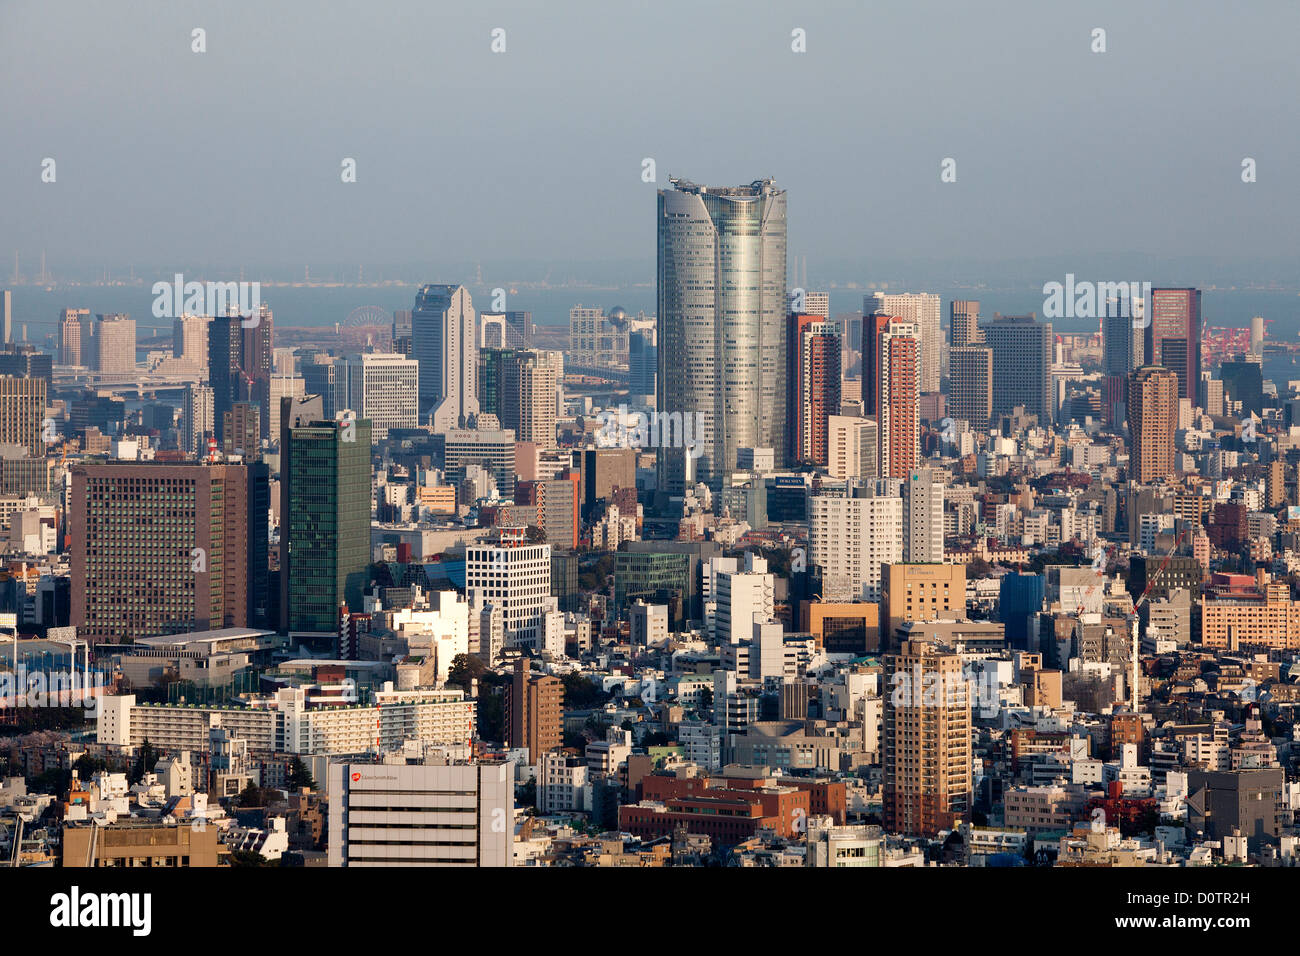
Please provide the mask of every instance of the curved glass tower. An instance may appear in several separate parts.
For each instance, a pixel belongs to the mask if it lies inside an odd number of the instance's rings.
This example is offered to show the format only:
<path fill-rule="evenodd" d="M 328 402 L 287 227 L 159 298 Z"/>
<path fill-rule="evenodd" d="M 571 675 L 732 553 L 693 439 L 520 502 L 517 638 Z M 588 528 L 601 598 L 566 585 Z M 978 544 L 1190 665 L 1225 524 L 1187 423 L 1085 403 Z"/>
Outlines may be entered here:
<path fill-rule="evenodd" d="M 679 417 L 693 432 L 695 449 L 680 448 L 681 442 L 662 440 L 658 452 L 659 488 L 674 496 L 699 480 L 718 490 L 736 468 L 738 448 L 771 448 L 777 462 L 785 461 L 786 316 L 786 193 L 768 179 L 737 187 L 706 187 L 674 179 L 672 190 L 659 190 L 657 298 L 658 364 L 657 410 L 677 438 Z"/>

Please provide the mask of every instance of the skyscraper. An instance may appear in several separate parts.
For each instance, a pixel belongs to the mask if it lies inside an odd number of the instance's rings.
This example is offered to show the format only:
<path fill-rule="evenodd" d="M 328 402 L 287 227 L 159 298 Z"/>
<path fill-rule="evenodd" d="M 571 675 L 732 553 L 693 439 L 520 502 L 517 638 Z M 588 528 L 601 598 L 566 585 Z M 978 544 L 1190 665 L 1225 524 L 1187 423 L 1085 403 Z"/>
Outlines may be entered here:
<path fill-rule="evenodd" d="M 939 392 L 941 375 L 941 297 L 935 294 L 925 293 L 869 293 L 864 298 L 863 316 L 870 316 L 874 313 L 884 313 L 914 325 L 921 352 L 920 367 L 920 388 L 923 393 Z"/>
<path fill-rule="evenodd" d="M 973 428 L 982 430 L 988 426 L 992 410 L 992 376 L 993 362 L 992 351 L 984 346 L 972 345 L 968 346 L 954 346 L 949 353 L 950 378 L 949 415 L 952 419 L 968 422 Z"/>
<path fill-rule="evenodd" d="M 43 457 L 46 451 L 46 445 L 43 434 L 47 392 L 46 381 L 42 378 L 0 376 L 0 444 L 14 444 L 23 446 L 31 457 Z"/>
<path fill-rule="evenodd" d="M 971 703 L 963 677 L 961 656 L 938 645 L 918 640 L 905 641 L 898 652 L 885 656 L 883 823 L 888 831 L 902 834 L 932 836 L 953 826 L 969 809 L 972 786 L 971 755 Z"/>
<path fill-rule="evenodd" d="M 273 316 L 268 306 L 262 305 L 257 316 L 242 317 L 237 314 L 213 317 L 208 323 L 208 378 L 213 391 L 214 423 L 219 441 L 224 442 L 226 414 L 237 401 L 258 406 L 259 433 L 266 436 L 270 428 L 270 382 L 273 366 Z"/>
<path fill-rule="evenodd" d="M 360 608 L 369 568 L 371 501 L 370 424 L 369 420 L 304 421 L 302 411 L 294 412 L 295 399 L 282 401 L 281 481 L 283 486 L 281 579 L 282 583 L 281 626 L 283 630 L 336 634 L 340 605 L 346 602 L 351 609 Z M 315 411 L 308 399 L 304 411 Z"/>
<path fill-rule="evenodd" d="M 1164 480 L 1174 475 L 1174 453 L 1179 401 L 1177 376 L 1172 371 L 1158 366 L 1146 366 L 1133 373 L 1129 390 L 1129 415 L 1132 438 L 1130 461 L 1131 479 L 1145 484 Z"/>
<path fill-rule="evenodd" d="M 1144 364 L 1144 332 L 1141 320 L 1133 316 L 1131 308 L 1108 308 L 1102 318 L 1103 350 L 1103 412 L 1106 421 L 1112 425 L 1122 423 L 1126 418 L 1127 388 L 1132 373 Z"/>
<path fill-rule="evenodd" d="M 666 447 L 658 451 L 659 488 L 674 496 L 697 479 L 718 490 L 736 466 L 738 448 L 772 448 L 776 461 L 786 460 L 786 193 L 769 180 L 757 180 L 745 186 L 714 188 L 673 179 L 674 188 L 658 192 L 657 336 L 658 340 L 658 412 L 699 421 L 697 456 L 683 447 Z"/>
<path fill-rule="evenodd" d="M 1158 365 L 1173 371 L 1178 377 L 1180 398 L 1188 398 L 1195 402 L 1201 367 L 1201 292 L 1196 288 L 1152 289 L 1149 311 L 1150 320 L 1145 329 L 1145 364 Z"/>
<path fill-rule="evenodd" d="M 791 464 L 805 463 L 819 465 L 827 464 L 827 418 L 839 412 L 842 348 L 837 329 L 822 316 L 809 314 L 791 314 L 788 319 L 787 398 L 787 447 Z"/>
<path fill-rule="evenodd" d="M 102 381 L 115 381 L 128 378 L 134 374 L 136 367 L 136 323 L 126 314 L 98 315 L 96 336 L 97 342 L 95 367 Z"/>
<path fill-rule="evenodd" d="M 978 325 L 980 302 L 972 300 L 953 300 L 950 304 L 950 344 L 952 348 L 979 345 L 984 341 Z"/>
<path fill-rule="evenodd" d="M 367 419 L 371 424 L 371 438 L 377 440 L 386 438 L 391 428 L 415 428 L 418 424 L 418 393 L 419 365 L 415 360 L 396 353 L 363 353 L 348 357 L 345 363 L 347 406 L 357 417 Z"/>
<path fill-rule="evenodd" d="M 0 322 L 2 322 L 4 339 L 6 343 L 12 341 L 12 293 L 8 290 L 0 291 Z"/>
<path fill-rule="evenodd" d="M 421 421 L 431 421 L 436 431 L 465 427 L 479 411 L 477 396 L 478 348 L 476 315 L 469 292 L 461 285 L 424 285 L 417 295 L 412 315 L 412 355 L 419 363 L 419 408 Z"/>
<path fill-rule="evenodd" d="M 918 469 L 913 471 L 904 486 L 904 561 L 914 563 L 941 563 L 944 559 L 944 485 L 935 479 L 935 473 L 930 469 Z"/>
<path fill-rule="evenodd" d="M 882 477 L 905 478 L 920 461 L 920 384 L 921 344 L 914 324 L 891 320 L 879 337 L 879 355 L 878 376 L 879 406 L 876 410 L 880 447 L 878 459 Z"/>
<path fill-rule="evenodd" d="M 629 395 L 634 396 L 654 396 L 656 391 L 657 363 L 657 347 L 655 343 L 655 329 L 632 331 L 629 336 L 629 370 L 630 378 Z"/>
<path fill-rule="evenodd" d="M 64 309 L 60 320 L 60 346 L 59 363 L 68 366 L 80 366 L 86 364 L 83 358 L 82 341 L 83 325 L 89 321 L 89 311 L 84 309 Z"/>
<path fill-rule="evenodd" d="M 1037 415 L 1040 423 L 1048 427 L 1053 421 L 1052 381 L 1050 371 L 1054 341 L 1051 323 L 1039 323 L 1031 313 L 1026 316 L 996 316 L 994 321 L 984 324 L 983 329 L 986 344 L 992 351 L 992 414 L 997 416 L 1011 413 L 1016 406 L 1023 406 L 1028 414 Z"/>

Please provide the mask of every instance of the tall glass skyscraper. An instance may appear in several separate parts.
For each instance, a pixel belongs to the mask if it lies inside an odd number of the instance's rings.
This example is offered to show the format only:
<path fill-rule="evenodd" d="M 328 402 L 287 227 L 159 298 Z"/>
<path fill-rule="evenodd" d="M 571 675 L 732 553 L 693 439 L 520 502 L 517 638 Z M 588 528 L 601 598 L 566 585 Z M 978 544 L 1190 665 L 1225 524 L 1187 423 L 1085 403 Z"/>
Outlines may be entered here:
<path fill-rule="evenodd" d="M 673 426 L 676 439 L 678 418 L 689 421 L 698 446 L 690 451 L 676 441 L 663 441 L 658 453 L 659 488 L 674 496 L 699 480 L 718 490 L 737 466 L 738 448 L 771 448 L 778 463 L 786 459 L 786 193 L 768 179 L 737 187 L 705 187 L 674 178 L 673 189 L 658 192 L 657 340 L 658 356 L 657 411 Z"/>
<path fill-rule="evenodd" d="M 469 418 L 479 413 L 477 397 L 478 345 L 476 315 L 469 292 L 463 286 L 441 285 L 425 285 L 419 290 L 412 313 L 412 357 L 419 362 L 419 409 L 421 421 L 426 423 L 432 415 L 434 429 L 439 432 L 465 426 Z"/>

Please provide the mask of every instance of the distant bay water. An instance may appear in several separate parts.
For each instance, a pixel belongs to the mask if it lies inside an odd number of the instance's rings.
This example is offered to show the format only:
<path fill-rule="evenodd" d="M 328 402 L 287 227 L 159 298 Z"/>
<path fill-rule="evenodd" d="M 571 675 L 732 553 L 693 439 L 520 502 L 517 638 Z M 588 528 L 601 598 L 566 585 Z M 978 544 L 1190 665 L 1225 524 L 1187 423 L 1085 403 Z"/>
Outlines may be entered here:
<path fill-rule="evenodd" d="M 29 341 L 41 344 L 56 333 L 58 317 L 63 308 L 84 308 L 96 313 L 126 312 L 136 319 L 141 339 L 153 333 L 148 330 L 170 331 L 171 320 L 154 318 L 151 284 L 126 286 L 18 286 L 13 288 L 13 317 L 16 337 L 25 323 Z M 277 326 L 326 327 L 345 322 L 355 310 L 374 306 L 388 313 L 413 307 L 416 286 L 262 286 L 261 300 L 272 308 Z M 654 288 L 641 285 L 611 287 L 507 288 L 505 309 L 531 311 L 537 325 L 567 326 L 569 310 L 576 305 L 609 309 L 621 305 L 629 314 L 656 312 Z M 1203 321 L 1208 326 L 1247 328 L 1253 315 L 1273 320 L 1267 331 L 1271 339 L 1300 340 L 1300 295 L 1293 291 L 1209 290 L 1202 294 Z M 982 318 L 991 319 L 994 313 L 1020 314 L 1032 311 L 1043 317 L 1043 297 L 1040 290 L 892 289 L 884 291 L 928 291 L 942 296 L 945 319 L 949 299 L 979 299 Z M 830 289 L 831 312 L 860 312 L 867 287 Z M 1097 319 L 1057 319 L 1052 321 L 1057 331 L 1082 332 L 1097 329 Z M 470 286 L 475 306 L 481 311 L 490 311 L 493 288 Z"/>

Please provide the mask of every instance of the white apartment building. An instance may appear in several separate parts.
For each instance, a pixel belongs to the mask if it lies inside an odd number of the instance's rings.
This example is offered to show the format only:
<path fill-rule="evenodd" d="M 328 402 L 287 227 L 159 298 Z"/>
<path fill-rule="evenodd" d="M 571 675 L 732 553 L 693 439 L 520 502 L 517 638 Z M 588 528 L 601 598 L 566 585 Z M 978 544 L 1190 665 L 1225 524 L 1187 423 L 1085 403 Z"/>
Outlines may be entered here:
<path fill-rule="evenodd" d="M 328 783 L 329 815 L 329 866 L 442 866 L 500 867 L 513 866 L 513 764 L 489 763 L 444 766 L 340 763 L 329 766 Z"/>
<path fill-rule="evenodd" d="M 411 654 L 434 658 L 438 682 L 445 681 L 449 675 L 452 662 L 457 655 L 470 653 L 470 606 L 468 601 L 456 591 L 436 591 L 429 595 L 430 608 L 426 609 L 405 608 L 392 612 L 390 627 L 406 641 Z"/>
<path fill-rule="evenodd" d="M 831 477 L 841 479 L 875 479 L 878 475 L 878 431 L 875 418 L 871 418 L 831 415 L 828 419 L 828 473 Z"/>
<path fill-rule="evenodd" d="M 666 645 L 669 636 L 668 617 L 668 608 L 664 605 L 648 604 L 638 599 L 629 609 L 630 625 L 630 642 L 633 647 L 660 647 Z"/>
<path fill-rule="evenodd" d="M 221 727 L 232 736 L 246 741 L 249 752 L 348 755 L 398 748 L 407 740 L 463 745 L 474 737 L 477 704 L 457 689 L 397 691 L 390 684 L 376 694 L 372 705 L 309 707 L 304 688 L 283 688 L 272 697 L 257 698 L 251 706 L 138 704 L 134 695 L 102 696 L 97 719 L 97 742 L 122 747 L 141 747 L 145 740 L 163 750 L 207 751 L 212 727 Z"/>
<path fill-rule="evenodd" d="M 880 600 L 881 565 L 903 561 L 903 500 L 894 496 L 838 497 L 816 495 L 809 499 L 809 563 L 822 568 L 823 584 L 822 598 L 827 601 Z"/>
<path fill-rule="evenodd" d="M 544 650 L 544 616 L 551 593 L 551 545 L 526 543 L 521 530 L 509 529 L 496 543 L 470 545 L 466 549 L 466 592 L 477 592 L 482 601 L 502 607 L 505 647 Z"/>
<path fill-rule="evenodd" d="M 588 765 L 584 759 L 557 751 L 549 751 L 540 755 L 536 785 L 537 809 L 543 815 L 562 813 L 580 812 L 585 809 L 583 797 L 588 777 Z"/>

